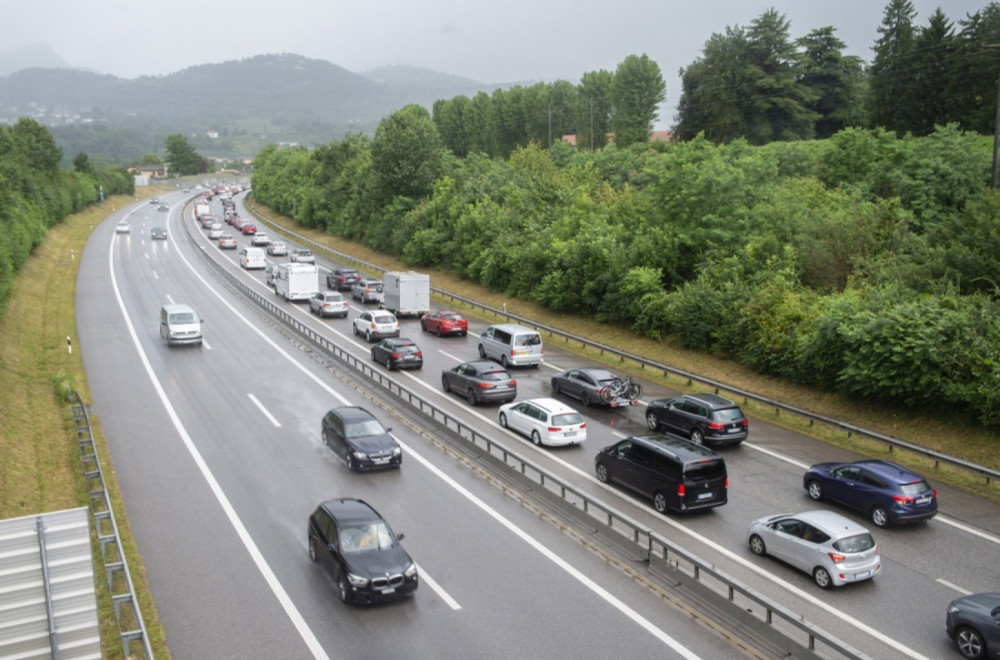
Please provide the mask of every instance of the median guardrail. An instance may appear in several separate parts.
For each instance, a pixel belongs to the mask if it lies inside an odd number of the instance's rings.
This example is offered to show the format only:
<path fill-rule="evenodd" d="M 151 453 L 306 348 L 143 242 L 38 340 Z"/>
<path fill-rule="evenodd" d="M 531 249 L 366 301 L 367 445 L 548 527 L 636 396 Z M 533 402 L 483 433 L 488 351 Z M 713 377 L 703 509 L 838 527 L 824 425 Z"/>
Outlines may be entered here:
<path fill-rule="evenodd" d="M 790 405 L 777 400 L 657 362 L 538 322 L 529 318 L 510 313 L 442 289 L 432 286 L 431 290 L 442 297 L 460 302 L 464 305 L 528 326 L 569 343 L 575 343 L 587 348 L 618 357 L 620 362 L 628 361 L 638 365 L 643 369 L 647 368 L 709 387 L 717 393 L 725 392 L 740 397 L 745 401 L 753 401 L 778 411 L 797 415 L 814 423 L 818 422 L 844 431 L 850 436 L 857 435 L 884 443 L 891 449 L 899 448 L 933 460 L 935 470 L 939 469 L 942 463 L 983 477 L 987 486 L 1000 478 L 1000 470 L 995 469 L 917 445 L 895 437 L 851 423 Z M 300 242 L 334 257 L 339 261 L 356 265 L 374 272 L 385 272 L 384 268 L 364 261 L 326 246 L 277 223 L 254 206 L 248 197 L 243 203 L 259 220 L 276 228 Z"/>
<path fill-rule="evenodd" d="M 587 522 L 609 540 L 639 557 L 649 566 L 652 579 L 658 579 L 666 589 L 678 583 L 697 590 L 701 597 L 711 599 L 734 621 L 758 628 L 761 635 L 782 648 L 781 657 L 812 658 L 842 658 L 846 660 L 871 660 L 868 656 L 795 613 L 607 504 L 530 461 L 517 452 L 423 398 L 365 360 L 355 356 L 328 336 L 290 311 L 289 303 L 277 303 L 239 273 L 234 273 L 209 256 L 202 246 L 189 235 L 198 252 L 224 280 L 248 299 L 327 357 L 334 358 L 370 386 L 375 386 L 422 417 L 425 421 L 454 442 L 463 443 L 508 476 L 529 482 L 537 495 L 561 503 L 563 510 Z M 191 223 L 185 222 L 185 228 L 190 232 Z"/>

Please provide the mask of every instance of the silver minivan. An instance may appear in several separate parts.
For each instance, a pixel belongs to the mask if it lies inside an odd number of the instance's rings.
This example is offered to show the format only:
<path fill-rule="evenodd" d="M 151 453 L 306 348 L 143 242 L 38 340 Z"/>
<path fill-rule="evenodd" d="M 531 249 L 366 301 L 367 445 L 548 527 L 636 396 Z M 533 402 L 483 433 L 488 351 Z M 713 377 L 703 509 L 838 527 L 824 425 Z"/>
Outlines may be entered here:
<path fill-rule="evenodd" d="M 160 333 L 170 346 L 177 344 L 183 345 L 190 344 L 201 345 L 203 340 L 202 333 L 202 320 L 190 306 L 183 304 L 168 304 L 162 306 L 160 316 Z"/>
<path fill-rule="evenodd" d="M 494 360 L 500 362 L 504 367 L 528 365 L 537 368 L 543 361 L 544 352 L 541 335 L 535 330 L 516 324 L 500 324 L 490 326 L 480 336 L 478 350 L 481 358 Z"/>

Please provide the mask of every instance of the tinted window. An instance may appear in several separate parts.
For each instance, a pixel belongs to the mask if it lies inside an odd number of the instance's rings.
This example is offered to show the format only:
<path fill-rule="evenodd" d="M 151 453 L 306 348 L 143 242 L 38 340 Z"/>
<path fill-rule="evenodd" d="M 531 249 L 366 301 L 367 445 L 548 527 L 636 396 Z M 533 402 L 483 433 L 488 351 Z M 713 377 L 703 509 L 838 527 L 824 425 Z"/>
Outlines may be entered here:
<path fill-rule="evenodd" d="M 900 485 L 899 490 L 905 495 L 913 497 L 927 492 L 931 490 L 929 485 L 926 481 L 922 480 L 921 481 Z"/>
<path fill-rule="evenodd" d="M 500 330 L 495 330 L 493 336 L 494 339 L 505 344 L 510 342 L 510 335 L 506 331 Z"/>
<path fill-rule="evenodd" d="M 875 546 L 874 541 L 870 534 L 865 533 L 838 540 L 832 545 L 836 550 L 846 553 L 857 553 L 869 550 Z"/>
<path fill-rule="evenodd" d="M 365 420 L 350 422 L 345 425 L 345 437 L 350 438 L 355 438 L 383 434 L 384 430 L 381 424 L 376 420 Z"/>
<path fill-rule="evenodd" d="M 508 380 L 511 378 L 508 372 L 498 370 L 496 371 L 491 371 L 483 373 L 481 376 L 483 380 L 492 381 L 501 381 Z"/>
<path fill-rule="evenodd" d="M 522 334 L 515 337 L 515 346 L 535 346 L 541 344 L 541 339 L 539 334 Z"/>
<path fill-rule="evenodd" d="M 719 421 L 733 421 L 742 419 L 743 416 L 741 412 L 738 408 L 727 408 L 723 409 L 717 410 L 714 413 L 714 418 Z"/>
<path fill-rule="evenodd" d="M 710 459 L 688 464 L 684 467 L 685 478 L 688 480 L 705 480 L 719 478 L 726 476 L 726 470 L 724 462 L 720 459 Z"/>

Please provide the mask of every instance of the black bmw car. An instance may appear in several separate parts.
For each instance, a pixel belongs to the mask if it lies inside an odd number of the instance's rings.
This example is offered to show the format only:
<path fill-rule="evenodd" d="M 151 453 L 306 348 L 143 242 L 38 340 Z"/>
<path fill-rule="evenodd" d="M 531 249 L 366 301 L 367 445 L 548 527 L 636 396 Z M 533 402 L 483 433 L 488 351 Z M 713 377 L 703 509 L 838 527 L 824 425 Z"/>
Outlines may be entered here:
<path fill-rule="evenodd" d="M 402 455 L 400 446 L 378 419 L 364 408 L 347 406 L 330 409 L 324 416 L 322 422 L 322 436 L 324 441 L 337 456 L 344 460 L 348 468 L 353 471 L 364 471 L 401 466 Z"/>
<path fill-rule="evenodd" d="M 336 583 L 340 599 L 346 603 L 370 603 L 398 599 L 413 593 L 418 587 L 418 571 L 416 565 L 399 543 L 403 538 L 402 534 L 396 535 L 377 511 L 362 499 L 341 498 L 322 502 L 308 518 L 308 543 L 310 560 L 326 565 Z"/>

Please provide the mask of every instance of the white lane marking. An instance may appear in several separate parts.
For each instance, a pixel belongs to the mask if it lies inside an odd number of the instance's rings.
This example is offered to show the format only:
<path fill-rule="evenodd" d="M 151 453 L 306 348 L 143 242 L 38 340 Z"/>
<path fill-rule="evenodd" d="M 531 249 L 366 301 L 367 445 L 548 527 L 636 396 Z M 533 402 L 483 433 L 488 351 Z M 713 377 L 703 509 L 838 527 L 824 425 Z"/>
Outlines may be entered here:
<path fill-rule="evenodd" d="M 115 275 L 112 242 L 112 248 L 109 252 L 109 268 L 114 292 L 128 329 L 141 361 L 154 388 L 174 426 L 188 451 L 259 571 L 314 657 L 320 660 L 328 660 L 328 656 L 269 566 L 216 479 L 192 440 L 155 373 L 142 347 L 135 328 L 128 315 Z"/>
<path fill-rule="evenodd" d="M 194 269 L 190 263 L 184 256 L 182 252 L 178 250 L 178 255 L 195 277 L 203 283 L 206 291 L 210 291 L 234 316 L 238 318 L 264 341 L 302 373 L 344 405 L 350 405 L 349 401 L 312 373 L 292 356 L 269 337 L 258 327 L 246 317 L 242 314 L 220 293 Z M 424 578 L 428 585 L 438 593 L 441 598 L 447 602 L 456 602 L 444 590 L 439 587 L 435 588 L 436 583 L 433 579 L 427 580 L 428 577 L 425 573 Z M 302 624 L 311 637 L 315 639 L 303 619 Z M 301 619 L 301 616 L 293 605 L 294 614 Z M 265 562 L 264 565 L 270 573 L 270 569 Z M 276 583 L 278 588 L 281 589 L 280 583 Z M 194 449 L 193 443 L 190 448 Z M 264 561 L 262 555 L 260 560 Z M 252 539 L 248 538 L 251 544 Z M 238 517 L 235 521 L 239 522 Z M 286 593 L 282 590 L 281 593 Z"/>
<path fill-rule="evenodd" d="M 481 510 L 493 518 L 499 523 L 595 594 L 617 609 L 684 658 L 695 659 L 699 657 L 686 647 L 596 583 L 544 545 L 466 489 L 461 485 L 411 448 L 400 443 L 408 453 L 419 461 L 430 471 Z"/>
<path fill-rule="evenodd" d="M 453 598 L 435 581 L 425 572 L 423 568 L 418 565 L 417 568 L 420 579 L 435 591 L 446 603 L 452 610 L 458 610 L 462 609 L 459 603 Z"/>
<path fill-rule="evenodd" d="M 274 426 L 280 428 L 281 426 L 280 422 L 278 421 L 252 393 L 248 393 L 248 397 L 268 419 Z"/>
<path fill-rule="evenodd" d="M 935 581 L 941 584 L 958 592 L 963 595 L 970 595 L 974 592 L 969 591 L 943 579 L 939 578 Z"/>

